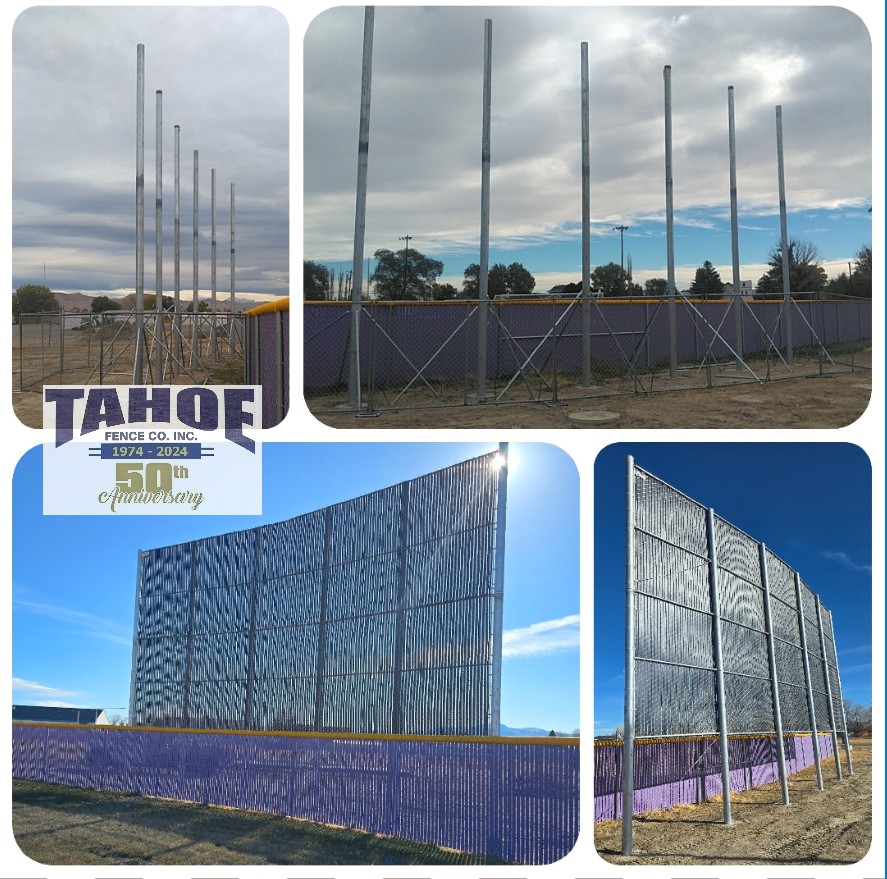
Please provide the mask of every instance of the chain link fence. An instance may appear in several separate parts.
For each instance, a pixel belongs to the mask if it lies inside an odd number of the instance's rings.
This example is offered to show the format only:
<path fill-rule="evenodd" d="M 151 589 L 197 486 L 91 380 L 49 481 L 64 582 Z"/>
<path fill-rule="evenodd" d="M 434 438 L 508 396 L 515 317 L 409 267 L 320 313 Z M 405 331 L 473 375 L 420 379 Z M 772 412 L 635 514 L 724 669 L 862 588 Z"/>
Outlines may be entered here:
<path fill-rule="evenodd" d="M 138 314 L 132 311 L 113 311 L 99 314 L 75 313 L 22 314 L 13 328 L 13 389 L 20 391 L 37 391 L 45 384 L 133 384 L 138 356 L 143 373 L 143 384 L 181 383 L 243 383 L 244 319 L 242 315 L 178 314 L 165 313 L 159 320 L 154 313 Z"/>
<path fill-rule="evenodd" d="M 159 320 L 154 312 L 112 311 L 99 314 L 75 313 L 22 314 L 12 328 L 12 389 L 17 393 L 40 392 L 44 385 L 216 384 L 233 385 L 245 384 L 262 386 L 262 426 L 269 429 L 282 421 L 289 407 L 289 302 L 287 298 L 237 314 L 164 314 Z M 24 424 L 41 427 L 41 414 L 23 396 L 16 399 L 24 404 L 16 410 Z"/>
<path fill-rule="evenodd" d="M 304 307 L 304 393 L 310 409 L 320 412 L 350 407 L 365 412 L 410 408 L 458 406 L 479 402 L 545 402 L 664 390 L 718 387 L 743 382 L 763 382 L 796 376 L 871 369 L 860 355 L 871 345 L 871 301 L 796 293 L 792 299 L 746 300 L 638 299 L 555 299 L 430 302 L 368 302 L 355 309 L 347 302 L 305 302 Z"/>

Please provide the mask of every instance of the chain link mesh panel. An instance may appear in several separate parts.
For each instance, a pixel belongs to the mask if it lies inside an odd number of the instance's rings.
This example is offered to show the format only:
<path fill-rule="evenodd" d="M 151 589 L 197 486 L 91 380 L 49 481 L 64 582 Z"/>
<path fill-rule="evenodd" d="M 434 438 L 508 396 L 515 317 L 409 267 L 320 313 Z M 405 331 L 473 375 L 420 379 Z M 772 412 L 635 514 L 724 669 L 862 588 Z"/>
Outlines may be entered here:
<path fill-rule="evenodd" d="M 661 298 L 564 298 L 543 294 L 537 297 L 497 298 L 483 304 L 477 300 L 425 301 L 364 301 L 357 321 L 351 319 L 351 300 L 305 302 L 303 307 L 304 353 L 303 373 L 306 402 L 315 412 L 328 412 L 359 398 L 368 411 L 470 405 L 481 381 L 492 402 L 551 401 L 588 398 L 583 381 L 595 384 L 594 397 L 663 390 L 662 376 L 670 374 L 672 344 L 683 380 L 679 387 L 708 388 L 788 377 L 870 369 L 863 355 L 871 340 L 871 300 L 825 298 L 801 294 L 787 304 L 783 298 L 739 301 L 739 342 L 735 300 L 702 300 L 676 297 L 673 339 L 667 299 Z M 357 378 L 348 376 L 352 356 L 356 365 Z"/>
<path fill-rule="evenodd" d="M 816 597 L 787 564 L 765 548 L 762 567 L 760 543 L 714 514 L 710 539 L 706 508 L 636 466 L 632 473 L 635 518 L 632 524 L 634 555 L 634 602 L 635 734 L 641 738 L 718 733 L 716 643 L 719 631 L 727 731 L 731 735 L 776 732 L 776 723 L 770 651 L 771 636 L 783 732 L 811 731 L 811 702 L 818 732 L 832 730 L 827 680 L 832 684 L 832 707 L 839 705 L 840 693 L 830 615 L 823 611 L 823 638 L 827 646 L 825 661 L 822 655 Z M 716 588 L 719 619 L 715 620 L 713 593 Z M 768 596 L 772 624 L 768 632 L 766 609 Z"/>
<path fill-rule="evenodd" d="M 491 718 L 493 614 L 498 477 L 490 454 L 291 520 L 140 553 L 131 719 L 135 725 L 221 729 L 274 729 L 424 734 L 487 734 Z"/>

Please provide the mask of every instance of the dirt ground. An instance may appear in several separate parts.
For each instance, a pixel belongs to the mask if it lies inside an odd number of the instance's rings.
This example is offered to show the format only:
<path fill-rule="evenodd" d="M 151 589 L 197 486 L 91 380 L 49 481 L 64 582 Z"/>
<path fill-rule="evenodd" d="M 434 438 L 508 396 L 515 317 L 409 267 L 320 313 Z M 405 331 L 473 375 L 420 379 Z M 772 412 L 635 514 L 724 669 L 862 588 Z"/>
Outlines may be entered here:
<path fill-rule="evenodd" d="M 362 417 L 349 410 L 335 411 L 330 399 L 308 399 L 313 416 L 327 426 L 346 429 L 521 428 L 544 429 L 713 428 L 717 429 L 838 428 L 850 425 L 863 414 L 871 398 L 871 349 L 857 357 L 854 370 L 820 376 L 816 366 L 796 370 L 795 377 L 764 382 L 743 382 L 720 387 L 680 390 L 682 379 L 660 382 L 660 386 L 667 389 L 646 394 L 616 393 L 611 386 L 602 386 L 595 396 L 570 400 L 557 405 L 535 402 L 456 405 L 445 408 L 409 408 L 382 411 L 377 417 Z"/>
<path fill-rule="evenodd" d="M 12 818 L 15 840 L 24 855 L 42 864 L 133 864 L 172 865 L 275 864 L 335 865 L 342 864 L 481 864 L 502 862 L 403 840 L 275 816 L 202 805 L 14 780 Z"/>
<path fill-rule="evenodd" d="M 721 799 L 635 816 L 633 823 L 633 855 L 621 856 L 621 820 L 595 824 L 595 847 L 603 859 L 616 864 L 720 865 L 725 864 L 793 864 L 832 865 L 857 863 L 868 852 L 872 836 L 872 740 L 856 740 L 852 742 L 853 776 L 846 774 L 846 762 L 842 757 L 843 781 L 837 782 L 833 758 L 822 763 L 825 791 L 818 791 L 814 766 L 789 779 L 790 806 L 781 805 L 781 787 L 778 783 L 731 795 L 732 825 L 724 825 Z"/>

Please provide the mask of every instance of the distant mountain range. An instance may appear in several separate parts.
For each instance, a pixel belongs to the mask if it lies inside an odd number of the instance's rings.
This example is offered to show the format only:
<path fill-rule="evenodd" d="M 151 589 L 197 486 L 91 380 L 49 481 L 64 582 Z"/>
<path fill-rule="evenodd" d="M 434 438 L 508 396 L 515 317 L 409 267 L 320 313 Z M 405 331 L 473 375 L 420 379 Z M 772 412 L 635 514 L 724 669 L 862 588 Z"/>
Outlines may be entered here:
<path fill-rule="evenodd" d="M 547 730 L 539 728 L 512 728 L 502 724 L 500 727 L 500 734 L 503 736 L 526 737 L 542 737 L 549 736 L 551 730 Z M 557 731 L 559 735 L 570 735 L 562 731 Z"/>
<path fill-rule="evenodd" d="M 54 295 L 60 307 L 64 312 L 91 311 L 93 299 L 100 295 L 109 295 L 98 293 L 91 295 L 75 292 L 64 292 L 54 291 Z M 135 309 L 136 293 L 131 293 L 122 297 L 110 296 L 108 297 L 118 303 L 121 310 L 128 311 Z M 230 300 L 230 294 L 219 294 L 217 298 L 217 311 L 228 313 Z M 235 299 L 235 307 L 238 312 L 252 308 L 261 303 L 253 300 L 239 300 Z M 189 306 L 194 299 L 190 292 L 182 295 L 183 308 Z M 147 301 L 153 305 L 155 293 L 146 291 L 145 296 Z M 202 297 L 199 301 L 209 304 L 210 299 Z"/>

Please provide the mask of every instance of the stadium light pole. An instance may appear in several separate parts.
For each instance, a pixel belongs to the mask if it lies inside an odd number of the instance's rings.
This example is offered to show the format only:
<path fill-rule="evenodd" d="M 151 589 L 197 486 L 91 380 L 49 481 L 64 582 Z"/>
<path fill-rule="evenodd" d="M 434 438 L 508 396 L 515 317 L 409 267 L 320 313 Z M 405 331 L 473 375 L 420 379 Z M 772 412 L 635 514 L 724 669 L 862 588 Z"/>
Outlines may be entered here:
<path fill-rule="evenodd" d="M 407 235 L 397 239 L 405 242 L 404 255 L 404 275 L 403 298 L 406 299 L 408 283 L 408 265 L 409 243 L 413 236 Z"/>
<path fill-rule="evenodd" d="M 625 280 L 624 257 L 624 231 L 631 227 L 624 225 L 618 225 L 613 227 L 613 230 L 620 232 L 620 280 L 623 296 L 625 293 Z"/>

